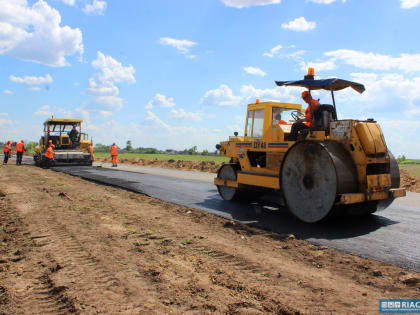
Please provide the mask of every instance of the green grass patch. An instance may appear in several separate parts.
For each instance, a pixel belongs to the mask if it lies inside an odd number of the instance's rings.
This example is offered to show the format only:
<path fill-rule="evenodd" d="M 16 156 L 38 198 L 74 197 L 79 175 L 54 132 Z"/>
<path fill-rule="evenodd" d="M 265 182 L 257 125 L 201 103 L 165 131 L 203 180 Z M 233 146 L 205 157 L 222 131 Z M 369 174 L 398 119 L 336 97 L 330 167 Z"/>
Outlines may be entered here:
<path fill-rule="evenodd" d="M 407 164 L 401 165 L 400 163 L 400 168 L 406 170 L 410 175 L 420 177 L 420 164 Z"/>
<path fill-rule="evenodd" d="M 401 161 L 399 161 L 397 162 L 401 165 L 420 165 L 420 160 L 416 159 L 406 159 Z"/>
<path fill-rule="evenodd" d="M 168 160 L 172 159 L 174 160 L 197 161 L 207 161 L 224 162 L 228 162 L 230 158 L 219 156 L 214 156 L 192 155 L 179 155 L 157 154 L 150 154 L 128 153 L 123 153 L 118 155 L 118 158 L 125 158 L 132 159 L 136 158 L 143 159 L 149 159 Z M 110 157 L 110 153 L 95 153 L 95 157 L 103 158 Z"/>

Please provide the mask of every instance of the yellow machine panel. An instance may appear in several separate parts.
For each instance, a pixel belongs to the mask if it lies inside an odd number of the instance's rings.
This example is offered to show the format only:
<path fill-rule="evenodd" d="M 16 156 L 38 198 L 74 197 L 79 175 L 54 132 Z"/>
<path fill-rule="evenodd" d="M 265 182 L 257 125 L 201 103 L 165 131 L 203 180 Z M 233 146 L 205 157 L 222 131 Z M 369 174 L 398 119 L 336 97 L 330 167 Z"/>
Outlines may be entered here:
<path fill-rule="evenodd" d="M 366 154 L 370 155 L 381 154 L 386 154 L 387 150 L 381 129 L 377 123 L 373 123 L 367 122 L 369 123 L 359 123 L 356 125 L 356 129 L 363 147 Z"/>

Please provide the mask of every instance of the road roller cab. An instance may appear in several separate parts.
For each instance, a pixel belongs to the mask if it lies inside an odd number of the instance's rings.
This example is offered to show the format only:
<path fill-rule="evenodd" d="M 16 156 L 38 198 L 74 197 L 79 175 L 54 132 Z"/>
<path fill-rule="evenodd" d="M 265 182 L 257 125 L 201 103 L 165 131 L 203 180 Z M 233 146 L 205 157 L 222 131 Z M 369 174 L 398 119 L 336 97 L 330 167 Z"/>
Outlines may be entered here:
<path fill-rule="evenodd" d="M 337 119 L 334 91 L 350 87 L 360 93 L 364 92 L 364 86 L 358 83 L 337 79 L 315 80 L 313 75 L 307 75 L 304 80 L 294 81 L 276 81 L 277 86 L 298 86 L 313 90 L 322 89 L 331 91 L 333 105 L 321 105 L 314 117 L 319 120 L 305 133 L 300 134 L 297 141 L 287 141 L 293 123 L 303 116 L 302 105 L 279 102 L 256 102 L 248 105 L 244 136 L 236 135 L 216 146 L 223 156 L 230 157 L 230 163 L 222 165 L 214 181 L 222 198 L 226 200 L 240 199 L 244 195 L 248 196 L 269 192 L 277 194 L 279 202 L 284 204 L 297 217 L 303 221 L 310 223 L 321 221 L 336 211 L 369 214 L 389 206 L 395 198 L 405 196 L 405 190 L 400 188 L 400 176 L 398 166 L 392 154 L 388 149 L 379 124 L 372 119 L 366 120 Z"/>

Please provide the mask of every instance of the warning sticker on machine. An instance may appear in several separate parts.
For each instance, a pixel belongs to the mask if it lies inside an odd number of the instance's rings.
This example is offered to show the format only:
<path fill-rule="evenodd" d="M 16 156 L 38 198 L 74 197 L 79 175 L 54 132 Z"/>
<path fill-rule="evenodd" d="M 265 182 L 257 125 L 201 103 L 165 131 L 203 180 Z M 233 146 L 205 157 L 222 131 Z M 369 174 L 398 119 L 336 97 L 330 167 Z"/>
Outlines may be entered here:
<path fill-rule="evenodd" d="M 337 121 L 331 122 L 330 127 L 330 131 L 332 138 L 337 139 L 342 139 L 342 140 L 346 139 L 350 139 L 351 135 L 351 127 L 352 121 L 350 120 L 343 120 L 341 121 Z"/>

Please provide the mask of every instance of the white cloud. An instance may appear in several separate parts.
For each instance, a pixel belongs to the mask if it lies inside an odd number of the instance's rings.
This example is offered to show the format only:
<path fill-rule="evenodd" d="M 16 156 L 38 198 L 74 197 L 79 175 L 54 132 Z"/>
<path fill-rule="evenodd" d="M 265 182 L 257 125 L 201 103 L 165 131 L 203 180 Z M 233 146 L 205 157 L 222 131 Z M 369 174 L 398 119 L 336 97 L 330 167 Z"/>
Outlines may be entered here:
<path fill-rule="evenodd" d="M 41 106 L 36 112 L 33 113 L 37 116 L 54 116 L 71 117 L 72 115 L 72 111 L 61 108 L 55 107 L 57 106 L 52 107 L 48 105 L 43 105 L 45 106 Z"/>
<path fill-rule="evenodd" d="M 83 10 L 83 11 L 85 14 L 89 14 L 104 15 L 104 11 L 105 11 L 107 6 L 107 2 L 105 1 L 97 0 L 93 0 L 91 4 L 87 3 L 86 4 Z"/>
<path fill-rule="evenodd" d="M 249 66 L 243 68 L 245 72 L 246 72 L 252 75 L 262 76 L 266 76 L 268 74 L 259 68 L 257 67 L 253 67 Z"/>
<path fill-rule="evenodd" d="M 279 54 L 280 50 L 282 49 L 282 45 L 278 45 L 274 47 L 269 50 L 271 51 L 263 53 L 263 56 L 266 56 L 271 58 Z"/>
<path fill-rule="evenodd" d="M 43 77 L 41 75 L 40 77 L 30 76 L 19 77 L 12 75 L 9 76 L 10 81 L 17 83 L 27 84 L 28 85 L 32 85 L 49 84 L 53 82 L 53 80 L 50 74 L 48 74 Z"/>
<path fill-rule="evenodd" d="M 227 6 L 238 8 L 267 5 L 273 4 L 277 4 L 281 3 L 281 0 L 220 0 Z"/>
<path fill-rule="evenodd" d="M 89 79 L 89 85 L 86 91 L 89 94 L 95 96 L 95 102 L 99 105 L 105 106 L 107 110 L 121 110 L 123 106 L 123 99 L 119 95 L 119 88 L 114 84 L 119 83 L 135 83 L 136 81 L 134 76 L 135 70 L 132 65 L 124 66 L 117 60 L 110 56 L 105 56 L 102 52 L 98 51 L 97 53 L 97 57 L 92 63 L 93 68 L 101 70 Z"/>
<path fill-rule="evenodd" d="M 388 74 L 362 73 L 351 73 L 351 80 L 364 84 L 367 90 L 362 94 L 358 94 L 351 89 L 346 89 L 336 94 L 336 100 L 341 112 L 346 118 L 377 117 L 379 113 L 384 116 L 388 115 L 392 117 L 404 115 L 408 118 L 412 117 L 410 114 L 416 113 L 420 106 L 420 77 L 407 78 L 400 74 L 386 73 Z"/>
<path fill-rule="evenodd" d="M 282 26 L 282 28 L 289 29 L 293 31 L 309 31 L 315 28 L 316 26 L 316 22 L 308 21 L 303 17 L 301 17 L 294 19 L 294 20 L 287 23 L 283 23 Z"/>
<path fill-rule="evenodd" d="M 134 76 L 135 72 L 134 66 L 130 65 L 125 67 L 119 62 L 111 56 L 105 56 L 102 52 L 98 51 L 97 54 L 97 58 L 91 63 L 94 68 L 102 71 L 102 73 L 98 74 L 98 79 L 101 81 L 110 81 L 120 83 L 120 82 L 133 83 L 137 82 L 136 81 Z"/>
<path fill-rule="evenodd" d="M 320 71 L 333 70 L 337 67 L 336 66 L 333 60 L 327 60 L 327 61 L 320 62 L 322 61 L 316 62 L 301 62 L 301 68 L 304 72 L 305 71 L 310 67 L 314 68 L 316 73 Z"/>
<path fill-rule="evenodd" d="M 209 106 L 237 106 L 241 105 L 242 98 L 239 96 L 235 96 L 229 86 L 222 84 L 217 88 L 206 92 L 203 98 L 200 99 L 201 104 Z"/>
<path fill-rule="evenodd" d="M 187 54 L 190 52 L 190 48 L 197 45 L 197 43 L 189 40 L 181 40 L 167 37 L 163 37 L 159 39 L 159 43 L 162 45 L 166 45 L 171 46 L 178 50 L 179 52 L 183 54 Z M 194 59 L 195 55 L 190 55 L 186 57 L 191 59 L 191 57 L 192 56 L 194 56 L 192 59 Z"/>
<path fill-rule="evenodd" d="M 106 95 L 102 96 L 97 96 L 95 99 L 97 103 L 104 106 L 109 109 L 118 111 L 122 109 L 123 107 L 123 99 L 117 96 L 111 95 Z"/>
<path fill-rule="evenodd" d="M 110 111 L 103 110 L 99 110 L 98 112 L 101 116 L 106 117 L 112 116 L 112 112 Z"/>
<path fill-rule="evenodd" d="M 164 95 L 158 93 L 149 101 L 145 108 L 147 109 L 151 109 L 155 107 L 155 106 L 162 107 L 170 108 L 175 106 L 174 98 L 172 97 L 167 97 Z"/>
<path fill-rule="evenodd" d="M 261 101 L 270 101 L 272 100 L 286 102 L 296 103 L 301 103 L 300 94 L 303 88 L 293 87 L 277 87 L 270 89 L 260 89 L 256 88 L 252 85 L 243 85 L 240 90 L 240 95 L 235 95 L 229 86 L 222 84 L 219 88 L 207 91 L 201 100 L 201 104 L 211 106 L 233 106 L 246 105 L 254 102 L 257 98 Z"/>
<path fill-rule="evenodd" d="M 0 3 L 0 55 L 3 54 L 23 60 L 35 62 L 51 66 L 64 66 L 68 65 L 66 57 L 77 53 L 82 55 L 84 50 L 82 40 L 82 31 L 78 28 L 72 28 L 68 26 L 60 26 L 61 22 L 61 15 L 57 10 L 50 7 L 47 2 L 43 0 L 39 0 L 31 6 L 28 5 L 27 0 L 2 0 Z"/>
<path fill-rule="evenodd" d="M 11 91 L 6 89 L 2 91 L 4 92 L 3 93 L 7 95 L 11 95 L 14 93 Z"/>
<path fill-rule="evenodd" d="M 34 91 L 35 92 L 40 91 L 41 88 L 36 86 L 35 87 L 31 87 L 27 89 L 30 91 Z"/>
<path fill-rule="evenodd" d="M 0 117 L 4 117 L 8 116 L 8 113 L 0 113 Z"/>
<path fill-rule="evenodd" d="M 416 71 L 420 71 L 420 54 L 402 54 L 398 57 L 389 56 L 370 52 L 368 53 L 361 51 L 345 49 L 338 49 L 340 50 L 330 51 L 323 54 L 334 59 L 343 61 L 347 64 L 363 69 L 382 70 L 386 70 L 388 71 L 394 69 L 403 70 L 409 72 Z"/>
<path fill-rule="evenodd" d="M 416 7 L 420 5 L 420 0 L 401 0 L 401 8 L 408 9 Z"/>
<path fill-rule="evenodd" d="M 119 90 L 117 86 L 115 86 L 112 82 L 108 81 L 100 81 L 100 83 L 96 83 L 98 82 L 93 78 L 89 78 L 89 85 L 87 89 L 88 94 L 94 95 L 97 96 L 106 96 L 106 95 L 110 96 L 115 96 L 119 94 Z"/>
<path fill-rule="evenodd" d="M 12 126 L 13 124 L 11 120 L 3 118 L 0 118 L 0 127 L 7 126 Z M 7 134 L 9 133 L 3 132 L 2 131 L 2 135 Z"/>
<path fill-rule="evenodd" d="M 195 121 L 201 121 L 202 119 L 202 113 L 200 112 L 187 112 L 182 108 L 178 108 L 180 109 L 172 109 L 171 112 L 170 117 L 173 118 L 188 120 Z"/>
<path fill-rule="evenodd" d="M 73 6 L 75 5 L 75 0 L 61 0 L 62 2 L 68 5 Z"/>

